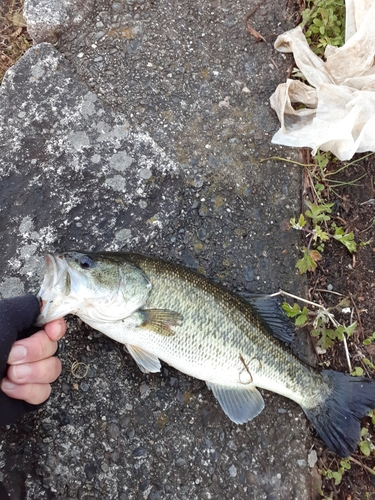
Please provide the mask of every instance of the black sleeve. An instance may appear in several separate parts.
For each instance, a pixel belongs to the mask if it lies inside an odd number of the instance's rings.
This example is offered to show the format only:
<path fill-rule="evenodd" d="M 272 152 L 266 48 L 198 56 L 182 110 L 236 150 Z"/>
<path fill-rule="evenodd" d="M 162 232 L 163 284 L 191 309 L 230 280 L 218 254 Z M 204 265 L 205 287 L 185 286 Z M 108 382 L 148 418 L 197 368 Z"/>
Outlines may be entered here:
<path fill-rule="evenodd" d="M 35 322 L 40 310 L 40 305 L 37 297 L 30 295 L 25 296 L 0 300 L 0 379 L 5 377 L 7 370 L 7 360 L 13 344 L 16 340 L 28 337 L 40 329 L 32 326 Z M 0 390 L 0 426 L 15 422 L 27 412 L 37 409 L 43 405 L 32 405 L 21 400 L 17 400 L 9 397 Z"/>

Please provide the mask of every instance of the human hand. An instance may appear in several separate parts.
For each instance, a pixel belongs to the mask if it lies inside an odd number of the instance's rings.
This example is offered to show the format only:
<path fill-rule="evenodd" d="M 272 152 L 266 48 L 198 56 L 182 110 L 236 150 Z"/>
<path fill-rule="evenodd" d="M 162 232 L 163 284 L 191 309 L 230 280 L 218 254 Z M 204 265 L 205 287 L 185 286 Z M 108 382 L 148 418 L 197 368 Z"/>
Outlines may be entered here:
<path fill-rule="evenodd" d="M 0 300 L 0 381 L 3 377 L 0 387 L 0 426 L 14 422 L 21 418 L 25 413 L 40 408 L 38 404 L 48 398 L 50 391 L 50 382 L 56 378 L 62 369 L 59 360 L 53 355 L 57 348 L 57 340 L 63 336 L 66 328 L 64 320 L 56 320 L 40 328 L 33 327 L 40 312 L 40 304 L 38 298 L 32 295 L 18 297 Z M 27 348 L 23 360 L 17 359 L 17 354 L 22 352 L 17 348 Z M 25 369 L 29 368 L 29 373 L 25 375 Z M 24 374 L 19 372 L 24 368 Z"/>
<path fill-rule="evenodd" d="M 22 400 L 30 404 L 37 405 L 41 404 L 50 396 L 51 388 L 50 384 L 56 380 L 61 372 L 61 363 L 59 359 L 54 356 L 58 346 L 57 341 L 62 338 L 66 330 L 66 325 L 64 319 L 58 319 L 44 325 L 43 330 L 38 331 L 29 337 L 15 342 L 12 347 L 7 362 L 9 366 L 6 377 L 1 382 L 1 390 L 11 398 Z"/>

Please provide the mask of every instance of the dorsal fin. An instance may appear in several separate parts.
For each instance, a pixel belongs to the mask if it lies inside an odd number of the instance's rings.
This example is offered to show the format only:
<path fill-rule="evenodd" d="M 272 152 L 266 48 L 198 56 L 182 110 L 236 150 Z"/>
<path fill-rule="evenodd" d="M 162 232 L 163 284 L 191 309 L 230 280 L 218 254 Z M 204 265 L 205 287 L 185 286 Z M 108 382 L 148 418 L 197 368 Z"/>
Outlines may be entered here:
<path fill-rule="evenodd" d="M 268 327 L 269 332 L 277 339 L 288 344 L 292 342 L 294 337 L 295 329 L 293 324 L 283 311 L 276 297 L 270 297 L 269 295 L 253 294 L 246 292 L 240 292 L 239 295 L 249 303 L 253 309 L 260 317 Z"/>

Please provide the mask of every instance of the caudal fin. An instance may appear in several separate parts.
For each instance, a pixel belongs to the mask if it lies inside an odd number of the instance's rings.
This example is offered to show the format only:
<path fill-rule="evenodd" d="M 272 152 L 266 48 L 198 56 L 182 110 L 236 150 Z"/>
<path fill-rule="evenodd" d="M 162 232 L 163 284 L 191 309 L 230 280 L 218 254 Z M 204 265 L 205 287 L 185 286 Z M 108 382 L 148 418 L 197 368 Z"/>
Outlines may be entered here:
<path fill-rule="evenodd" d="M 366 415 L 370 410 L 375 409 L 375 381 L 361 377 L 353 377 L 348 374 L 329 370 L 322 371 L 323 378 L 329 387 L 329 394 L 326 400 L 322 402 L 314 408 L 303 408 L 311 423 L 329 448 L 341 457 L 347 457 L 356 449 L 360 436 L 360 419 Z"/>

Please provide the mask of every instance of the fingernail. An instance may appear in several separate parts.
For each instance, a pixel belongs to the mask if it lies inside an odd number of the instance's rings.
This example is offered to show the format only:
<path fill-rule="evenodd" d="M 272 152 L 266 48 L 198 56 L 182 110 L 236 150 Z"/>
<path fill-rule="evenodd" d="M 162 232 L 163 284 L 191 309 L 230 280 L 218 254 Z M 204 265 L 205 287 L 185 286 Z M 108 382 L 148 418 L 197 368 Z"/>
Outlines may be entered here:
<path fill-rule="evenodd" d="M 1 387 L 4 392 L 9 391 L 11 391 L 15 389 L 16 385 L 8 380 L 9 379 L 4 379 L 1 384 Z"/>
<path fill-rule="evenodd" d="M 21 345 L 16 345 L 11 349 L 10 354 L 8 360 L 9 363 L 12 363 L 21 361 L 26 357 L 27 351 L 25 347 Z"/>
<path fill-rule="evenodd" d="M 57 340 L 59 340 L 63 337 L 65 328 L 65 323 L 62 321 L 60 321 L 59 324 L 59 331 Z"/>
<path fill-rule="evenodd" d="M 16 365 L 12 367 L 13 371 L 13 377 L 18 380 L 23 379 L 24 379 L 29 376 L 31 372 L 31 367 L 27 364 L 23 364 L 19 365 Z"/>

